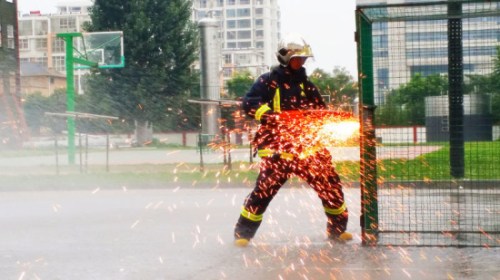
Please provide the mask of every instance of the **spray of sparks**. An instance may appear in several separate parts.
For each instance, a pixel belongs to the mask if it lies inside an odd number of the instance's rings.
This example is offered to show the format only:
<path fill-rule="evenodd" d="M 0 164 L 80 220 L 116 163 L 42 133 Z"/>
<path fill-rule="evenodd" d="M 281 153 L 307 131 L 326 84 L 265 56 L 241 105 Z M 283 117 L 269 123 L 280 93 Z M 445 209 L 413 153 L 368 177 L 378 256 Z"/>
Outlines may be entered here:
<path fill-rule="evenodd" d="M 337 112 L 326 110 L 311 110 L 307 111 L 286 111 L 277 116 L 272 125 L 268 136 L 264 134 L 264 138 L 272 137 L 272 142 L 277 143 L 278 147 L 278 152 L 287 152 L 292 153 L 304 158 L 317 152 L 326 147 L 339 146 L 349 144 L 350 141 L 356 141 L 359 136 L 359 123 L 351 113 L 341 112 Z"/>

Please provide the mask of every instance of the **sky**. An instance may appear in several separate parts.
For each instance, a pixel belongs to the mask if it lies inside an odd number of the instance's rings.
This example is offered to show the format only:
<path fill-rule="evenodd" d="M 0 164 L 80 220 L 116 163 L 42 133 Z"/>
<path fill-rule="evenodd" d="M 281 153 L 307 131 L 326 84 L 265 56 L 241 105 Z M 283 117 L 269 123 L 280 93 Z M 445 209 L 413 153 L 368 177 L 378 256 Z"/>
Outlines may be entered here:
<path fill-rule="evenodd" d="M 355 0 L 277 0 L 281 10 L 281 16 L 282 34 L 292 32 L 301 34 L 304 38 L 311 46 L 314 55 L 314 59 L 307 62 L 306 67 L 309 72 L 317 68 L 330 72 L 336 67 L 344 67 L 356 80 L 357 67 L 356 56 L 356 45 L 354 41 L 355 23 Z M 28 12 L 32 10 L 39 10 L 43 13 L 50 13 L 56 11 L 55 7 L 62 0 L 18 0 L 18 9 L 23 12 Z M 82 0 L 67 0 L 63 2 L 82 2 Z"/>

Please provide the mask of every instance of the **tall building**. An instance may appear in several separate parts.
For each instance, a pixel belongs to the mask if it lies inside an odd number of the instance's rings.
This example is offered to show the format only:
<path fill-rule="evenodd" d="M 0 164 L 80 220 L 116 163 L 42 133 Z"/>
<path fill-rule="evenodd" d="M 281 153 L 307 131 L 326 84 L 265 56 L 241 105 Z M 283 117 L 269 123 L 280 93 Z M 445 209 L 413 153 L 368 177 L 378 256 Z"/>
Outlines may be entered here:
<path fill-rule="evenodd" d="M 437 74 L 448 75 L 448 23 L 447 19 L 435 20 L 421 20 L 397 21 L 381 21 L 372 23 L 372 38 L 375 92 L 375 100 L 377 104 L 384 104 L 386 95 L 392 90 L 409 81 L 417 73 L 424 75 Z M 464 17 L 462 21 L 463 66 L 465 75 L 472 74 L 484 75 L 491 73 L 491 62 L 496 53 L 496 47 L 500 41 L 500 16 L 485 16 L 478 18 L 470 18 Z M 357 0 L 357 6 L 383 4 L 403 4 L 431 2 L 440 2 L 429 0 Z M 467 3 L 462 6 L 464 13 L 470 10 L 480 9 L 482 3 Z"/>
<path fill-rule="evenodd" d="M 280 37 L 280 11 L 278 5 L 277 0 L 195 0 L 193 3 L 193 20 L 196 22 L 206 17 L 213 17 L 219 21 L 221 49 L 222 56 L 221 65 L 223 77 L 226 80 L 230 78 L 235 71 L 239 71 L 246 69 L 255 75 L 259 75 L 267 71 L 272 65 L 277 64 L 275 54 L 278 41 Z"/>

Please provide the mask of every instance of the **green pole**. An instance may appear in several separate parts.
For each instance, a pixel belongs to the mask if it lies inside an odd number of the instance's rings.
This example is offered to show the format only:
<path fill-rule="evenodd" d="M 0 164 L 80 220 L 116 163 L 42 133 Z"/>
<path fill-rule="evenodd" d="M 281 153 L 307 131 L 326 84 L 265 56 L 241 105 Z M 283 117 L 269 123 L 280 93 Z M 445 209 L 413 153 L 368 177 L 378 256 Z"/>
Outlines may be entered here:
<path fill-rule="evenodd" d="M 64 40 L 65 40 L 66 46 L 66 68 L 67 90 L 67 112 L 74 112 L 75 108 L 74 95 L 75 95 L 74 82 L 74 76 L 73 39 L 76 36 L 81 36 L 80 34 L 72 33 L 67 33 L 63 34 L 56 34 Z M 71 165 L 75 164 L 75 120 L 73 116 L 68 116 L 67 120 L 68 142 L 68 163 Z"/>
<path fill-rule="evenodd" d="M 361 214 L 362 241 L 363 245 L 375 245 L 378 238 L 378 209 L 377 186 L 376 142 L 374 121 L 375 103 L 374 97 L 372 35 L 372 25 L 365 17 L 362 11 L 358 9 L 356 13 L 357 26 L 358 69 L 360 74 L 359 78 L 360 92 L 360 120 L 362 124 L 361 129 L 360 158 L 361 192 L 362 216 Z"/>
<path fill-rule="evenodd" d="M 90 66 L 88 67 L 96 67 L 98 66 L 97 62 L 88 61 L 82 58 L 72 56 L 74 52 L 73 37 L 82 37 L 82 33 L 74 32 L 76 33 L 61 33 L 57 34 L 57 37 L 61 38 L 65 41 L 66 47 L 66 68 L 67 90 L 67 112 L 75 112 L 75 105 L 74 98 L 75 94 L 74 83 L 74 63 Z M 67 122 L 68 138 L 68 163 L 72 165 L 75 164 L 75 116 L 68 116 Z M 124 58 L 121 60 L 124 61 Z"/>

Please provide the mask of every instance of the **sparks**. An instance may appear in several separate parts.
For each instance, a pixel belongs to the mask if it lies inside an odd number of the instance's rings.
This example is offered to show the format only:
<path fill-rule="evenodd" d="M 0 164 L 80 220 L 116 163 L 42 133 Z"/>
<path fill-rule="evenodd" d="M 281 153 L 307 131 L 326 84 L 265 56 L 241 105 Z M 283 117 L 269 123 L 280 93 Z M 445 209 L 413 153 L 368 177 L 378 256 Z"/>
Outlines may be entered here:
<path fill-rule="evenodd" d="M 332 144 L 340 142 L 345 142 L 354 136 L 359 132 L 359 128 L 360 126 L 358 122 L 351 120 L 345 120 L 347 121 L 334 122 L 330 122 L 326 123 L 320 128 L 318 132 L 318 136 L 326 147 L 330 145 L 328 144 Z"/>

